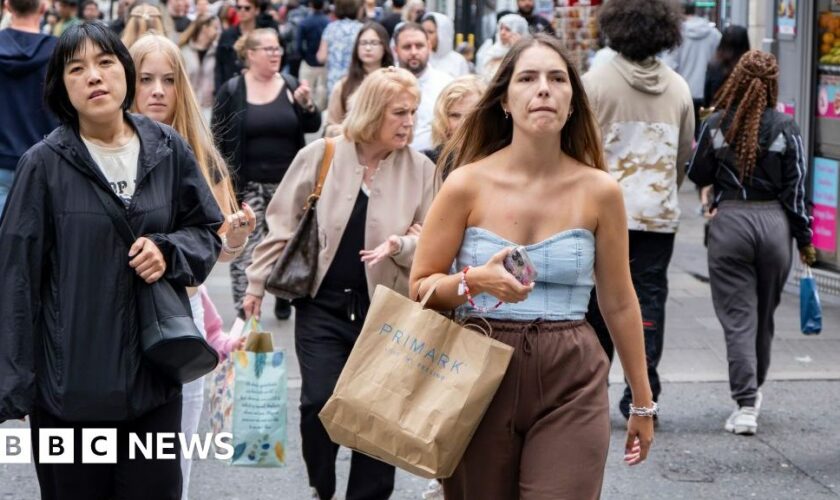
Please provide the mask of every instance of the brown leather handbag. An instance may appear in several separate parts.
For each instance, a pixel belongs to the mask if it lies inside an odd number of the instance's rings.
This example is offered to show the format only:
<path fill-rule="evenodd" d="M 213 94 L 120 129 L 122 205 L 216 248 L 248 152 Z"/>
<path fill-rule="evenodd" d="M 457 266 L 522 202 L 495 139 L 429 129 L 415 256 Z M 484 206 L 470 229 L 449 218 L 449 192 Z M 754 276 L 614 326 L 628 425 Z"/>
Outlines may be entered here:
<path fill-rule="evenodd" d="M 318 266 L 319 246 L 318 227 L 316 213 L 316 205 L 319 198 L 334 155 L 335 143 L 333 139 L 325 139 L 326 146 L 317 181 L 313 192 L 308 198 L 298 225 L 293 235 L 286 245 L 281 256 L 273 267 L 264 287 L 270 293 L 280 298 L 292 300 L 309 295 L 314 282 Z"/>

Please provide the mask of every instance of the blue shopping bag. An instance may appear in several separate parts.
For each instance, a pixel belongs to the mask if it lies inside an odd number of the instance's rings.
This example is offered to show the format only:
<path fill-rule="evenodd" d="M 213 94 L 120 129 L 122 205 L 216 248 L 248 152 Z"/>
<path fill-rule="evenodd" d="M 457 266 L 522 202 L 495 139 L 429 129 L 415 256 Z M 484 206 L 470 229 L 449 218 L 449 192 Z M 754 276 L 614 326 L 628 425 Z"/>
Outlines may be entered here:
<path fill-rule="evenodd" d="M 229 465 L 256 467 L 279 467 L 284 465 L 286 445 L 287 371 L 285 352 L 274 350 L 270 334 L 262 330 L 253 318 L 249 323 L 251 330 L 243 350 L 232 352 L 228 360 L 214 372 L 211 382 L 210 423 L 214 433 L 231 432 L 234 452 Z"/>
<path fill-rule="evenodd" d="M 810 266 L 806 266 L 806 274 L 800 280 L 800 320 L 801 330 L 803 334 L 809 335 L 820 334 L 822 327 L 822 314 L 820 301 L 816 283 L 813 277 Z"/>

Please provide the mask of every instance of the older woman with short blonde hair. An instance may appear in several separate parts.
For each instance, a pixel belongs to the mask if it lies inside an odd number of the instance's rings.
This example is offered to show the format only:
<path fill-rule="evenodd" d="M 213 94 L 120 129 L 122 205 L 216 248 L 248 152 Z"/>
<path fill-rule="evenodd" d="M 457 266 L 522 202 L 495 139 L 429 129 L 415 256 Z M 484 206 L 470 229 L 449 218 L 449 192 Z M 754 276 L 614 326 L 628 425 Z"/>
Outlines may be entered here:
<path fill-rule="evenodd" d="M 360 86 L 343 128 L 344 135 L 333 139 L 334 155 L 316 210 L 320 231 L 318 263 L 313 286 L 308 295 L 296 300 L 295 343 L 301 369 L 302 385 L 300 410 L 303 455 L 310 475 L 308 480 L 320 498 L 332 498 L 335 491 L 335 465 L 336 449 L 318 418 L 318 413 L 332 393 L 339 375 L 361 330 L 375 287 L 382 284 L 403 294 L 408 294 L 408 278 L 421 223 L 432 200 L 434 189 L 434 166 L 429 159 L 409 147 L 420 95 L 415 77 L 405 69 L 384 68 L 372 72 Z M 298 225 L 306 200 L 313 191 L 328 141 L 321 139 L 303 148 L 297 155 L 269 204 L 266 217 L 269 233 L 255 249 L 251 266 L 247 269 L 248 285 L 243 306 L 246 316 L 259 315 L 266 279 Z M 394 488 L 394 468 L 365 455 L 354 453 L 346 498 L 387 498 Z"/>

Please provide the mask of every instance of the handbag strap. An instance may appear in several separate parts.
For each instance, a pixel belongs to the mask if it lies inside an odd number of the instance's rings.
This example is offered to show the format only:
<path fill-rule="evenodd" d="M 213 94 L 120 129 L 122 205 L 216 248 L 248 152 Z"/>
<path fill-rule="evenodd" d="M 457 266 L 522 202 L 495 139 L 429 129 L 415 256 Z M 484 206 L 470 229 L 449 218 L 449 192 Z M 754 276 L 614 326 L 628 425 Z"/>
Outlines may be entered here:
<path fill-rule="evenodd" d="M 325 150 L 315 187 L 313 192 L 307 200 L 307 207 L 311 206 L 316 201 L 319 199 L 322 191 L 325 180 L 331 165 L 335 150 L 335 141 L 331 138 L 325 138 Z"/>
<path fill-rule="evenodd" d="M 93 179 L 89 179 L 91 186 L 102 204 L 106 213 L 112 221 L 118 233 L 122 237 L 128 248 L 131 248 L 136 238 L 134 233 L 125 215 L 125 210 L 117 206 L 115 201 L 111 195 L 105 192 L 103 188 Z"/>

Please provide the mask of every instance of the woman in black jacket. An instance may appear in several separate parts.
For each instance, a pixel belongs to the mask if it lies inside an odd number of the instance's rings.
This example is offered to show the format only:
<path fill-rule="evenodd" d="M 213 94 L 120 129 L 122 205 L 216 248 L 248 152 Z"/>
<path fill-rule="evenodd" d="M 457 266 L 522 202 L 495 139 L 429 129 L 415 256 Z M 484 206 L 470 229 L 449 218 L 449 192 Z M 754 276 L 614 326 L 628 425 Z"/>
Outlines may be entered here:
<path fill-rule="evenodd" d="M 35 440 L 40 428 L 72 428 L 76 445 L 73 465 L 39 463 L 38 445 L 34 446 L 36 466 L 43 499 L 111 498 L 180 499 L 181 479 L 179 461 L 128 457 L 128 433 L 180 432 L 181 386 L 164 377 L 143 361 L 134 288 L 166 278 L 185 302 L 185 287 L 201 284 L 216 261 L 222 243 L 216 232 L 222 222 L 222 215 L 185 142 L 173 130 L 141 116 L 128 114 L 135 88 L 135 70 L 128 51 L 108 27 L 100 23 L 85 23 L 69 28 L 59 40 L 48 67 L 45 91 L 48 104 L 63 125 L 27 152 L 18 164 L 18 175 L 0 226 L 0 333 L 0 422 L 29 415 Z M 116 428 L 116 462 L 106 465 L 82 464 L 82 428 Z M 125 206 L 125 215 L 135 234 L 142 235 L 129 247 L 121 238 L 95 190 L 114 198 L 116 205 Z"/>
<path fill-rule="evenodd" d="M 256 29 L 240 38 L 235 47 L 247 70 L 243 76 L 237 76 L 226 82 L 218 92 L 211 125 L 219 150 L 228 161 L 232 171 L 239 201 L 248 204 L 256 214 L 256 228 L 241 254 L 230 263 L 233 297 L 238 315 L 242 317 L 242 303 L 248 283 L 245 270 L 251 263 L 253 250 L 268 232 L 264 211 L 297 152 L 305 145 L 304 133 L 316 132 L 321 126 L 320 112 L 314 105 L 307 82 L 297 83 L 293 78 L 280 75 L 279 71 L 284 50 L 277 31 L 269 29 Z M 274 309 L 279 320 L 290 316 L 290 302 L 278 299 Z"/>
<path fill-rule="evenodd" d="M 726 341 L 731 395 L 738 406 L 726 421 L 725 430 L 737 434 L 755 435 L 762 396 L 759 389 L 766 379 L 774 330 L 774 313 L 791 267 L 791 239 L 795 240 L 801 261 L 810 266 L 816 257 L 806 205 L 806 169 L 800 132 L 792 118 L 775 110 L 777 101 L 779 68 L 774 55 L 759 51 L 751 51 L 743 55 L 719 94 L 715 104 L 719 110 L 704 123 L 695 155 L 688 170 L 688 177 L 699 186 L 713 185 L 714 199 L 710 213 L 712 217 L 709 233 L 708 258 L 711 293 L 716 314 L 723 328 Z"/>

